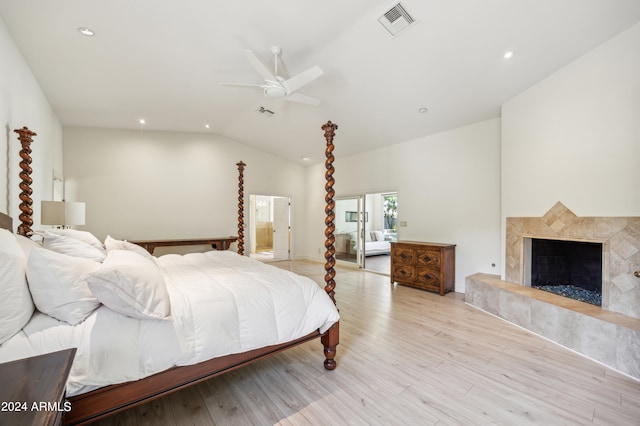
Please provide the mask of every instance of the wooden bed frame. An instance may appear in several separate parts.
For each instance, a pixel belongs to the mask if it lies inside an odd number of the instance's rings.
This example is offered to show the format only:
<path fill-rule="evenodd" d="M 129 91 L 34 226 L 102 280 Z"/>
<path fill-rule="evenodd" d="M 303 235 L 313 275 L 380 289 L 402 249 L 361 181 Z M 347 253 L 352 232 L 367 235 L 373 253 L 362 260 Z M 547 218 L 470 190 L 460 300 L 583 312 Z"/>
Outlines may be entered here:
<path fill-rule="evenodd" d="M 73 409 L 64 415 L 64 423 L 68 425 L 86 424 L 155 399 L 208 379 L 236 369 L 279 352 L 320 337 L 325 358 L 324 365 L 325 369 L 332 370 L 336 368 L 336 348 L 339 342 L 339 321 L 322 335 L 317 331 L 295 340 L 281 344 L 216 358 L 193 365 L 176 367 L 139 380 L 105 387 L 69 398 Z M 325 161 L 326 172 L 325 243 L 325 290 L 335 304 L 335 251 L 334 196 L 333 139 L 337 126 L 330 121 L 322 126 L 326 140 Z M 25 127 L 16 131 L 22 144 L 20 168 L 21 212 L 17 233 L 27 235 L 31 232 L 32 218 L 30 147 L 34 133 Z M 243 180 L 244 162 L 238 162 L 239 180 L 238 227 L 239 233 L 238 246 L 240 254 L 244 252 L 243 242 Z M 0 223 L 12 230 L 11 218 L 0 213 Z"/>

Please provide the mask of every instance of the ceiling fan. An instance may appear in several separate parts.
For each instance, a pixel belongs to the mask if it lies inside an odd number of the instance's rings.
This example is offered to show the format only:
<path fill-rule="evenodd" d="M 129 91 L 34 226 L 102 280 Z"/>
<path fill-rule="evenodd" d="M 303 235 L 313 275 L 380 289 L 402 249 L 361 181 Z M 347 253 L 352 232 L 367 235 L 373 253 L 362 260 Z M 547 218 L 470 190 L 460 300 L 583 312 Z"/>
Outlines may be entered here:
<path fill-rule="evenodd" d="M 257 87 L 263 89 L 264 95 L 270 98 L 281 98 L 290 101 L 316 106 L 320 104 L 320 100 L 315 98 L 297 93 L 297 90 L 324 74 L 320 66 L 315 66 L 288 79 L 278 75 L 278 57 L 281 53 L 281 47 L 275 46 L 270 49 L 274 57 L 274 72 L 272 73 L 255 55 L 251 50 L 243 50 L 244 54 L 254 68 L 264 80 L 263 84 L 222 83 L 220 85 L 229 86 Z"/>

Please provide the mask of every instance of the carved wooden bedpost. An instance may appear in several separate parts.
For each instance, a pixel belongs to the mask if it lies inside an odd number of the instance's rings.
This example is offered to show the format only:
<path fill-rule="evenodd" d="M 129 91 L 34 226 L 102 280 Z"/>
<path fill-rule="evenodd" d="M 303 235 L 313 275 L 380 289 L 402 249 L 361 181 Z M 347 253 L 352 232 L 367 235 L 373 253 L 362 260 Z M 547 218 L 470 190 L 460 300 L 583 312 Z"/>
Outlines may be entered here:
<path fill-rule="evenodd" d="M 247 165 L 241 161 L 237 164 L 239 173 L 238 196 L 238 232 L 237 249 L 237 253 L 244 256 L 244 215 L 243 211 L 244 207 L 244 184 L 243 175 L 244 167 Z"/>
<path fill-rule="evenodd" d="M 335 264 L 335 222 L 335 202 L 333 198 L 335 194 L 333 187 L 335 181 L 333 174 L 335 170 L 333 166 L 334 159 L 333 152 L 334 147 L 333 140 L 334 134 L 338 126 L 329 121 L 321 127 L 323 128 L 326 141 L 326 147 L 325 154 L 326 158 L 325 165 L 326 170 L 325 174 L 326 182 L 325 187 L 326 193 L 325 198 L 326 204 L 325 211 L 326 215 L 325 222 L 326 227 L 325 232 L 325 261 L 325 290 L 335 305 L 335 272 L 334 268 Z M 336 347 L 339 341 L 339 322 L 333 325 L 321 339 L 324 349 L 325 358 L 324 365 L 325 369 L 332 370 L 336 368 L 336 363 L 335 359 L 336 351 Z"/>
<path fill-rule="evenodd" d="M 26 236 L 32 232 L 31 225 L 33 225 L 33 211 L 32 207 L 33 201 L 31 197 L 32 191 L 31 185 L 33 181 L 30 176 L 32 171 L 31 164 L 32 160 L 30 155 L 32 151 L 30 145 L 33 141 L 32 137 L 38 135 L 24 126 L 22 129 L 15 129 L 14 132 L 19 134 L 18 139 L 21 143 L 22 147 L 19 154 L 22 159 L 19 164 L 21 170 L 19 175 L 22 180 L 18 185 L 22 191 L 19 195 L 21 202 L 19 208 L 21 212 L 19 216 L 21 223 L 16 230 L 19 235 Z"/>
<path fill-rule="evenodd" d="M 335 283 L 334 279 L 335 275 L 334 264 L 335 266 L 335 235 L 334 237 L 335 226 L 334 222 L 335 218 L 335 202 L 333 198 L 335 194 L 333 187 L 335 180 L 333 177 L 334 170 L 333 163 L 335 158 L 332 153 L 334 148 L 333 139 L 337 126 L 330 121 L 321 127 L 324 131 L 324 135 L 326 140 L 326 147 L 325 154 L 326 158 L 325 165 L 326 170 L 325 174 L 326 182 L 325 187 L 326 193 L 325 198 L 326 204 L 325 211 L 326 215 L 325 222 L 326 227 L 325 232 L 325 246 L 326 250 L 324 256 L 326 261 L 325 266 L 325 284 L 326 282 L 325 290 L 335 303 L 334 293 Z"/>

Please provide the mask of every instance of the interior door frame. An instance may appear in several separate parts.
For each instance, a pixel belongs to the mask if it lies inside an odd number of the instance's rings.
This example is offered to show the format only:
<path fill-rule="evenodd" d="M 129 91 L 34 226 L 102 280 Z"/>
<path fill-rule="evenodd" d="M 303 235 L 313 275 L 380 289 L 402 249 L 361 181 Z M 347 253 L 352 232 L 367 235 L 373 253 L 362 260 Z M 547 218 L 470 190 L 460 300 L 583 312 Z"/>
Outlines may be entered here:
<path fill-rule="evenodd" d="M 265 197 L 269 198 L 271 203 L 274 204 L 274 199 L 278 198 L 287 199 L 288 201 L 288 221 L 287 232 L 288 236 L 287 241 L 287 258 L 279 258 L 277 259 L 273 258 L 270 260 L 290 260 L 291 256 L 292 236 L 293 232 L 292 217 L 293 199 L 290 195 L 258 194 L 249 194 L 248 201 L 249 205 L 248 212 L 248 244 L 249 249 L 247 255 L 250 256 L 256 253 L 256 197 Z"/>
<path fill-rule="evenodd" d="M 359 219 L 357 225 L 357 245 L 356 263 L 349 260 L 336 259 L 340 262 L 353 265 L 355 263 L 359 269 L 370 270 L 379 273 L 381 271 L 367 268 L 367 259 L 365 249 L 365 233 L 371 226 L 376 225 L 373 223 L 376 214 L 369 209 L 376 209 L 377 202 L 372 202 L 370 207 L 367 204 L 367 197 L 372 196 L 383 197 L 381 196 L 394 194 L 397 201 L 399 193 L 397 189 L 386 189 L 384 190 L 367 191 L 361 193 L 341 195 L 334 197 L 336 204 L 336 216 L 344 214 L 344 209 L 339 209 L 337 203 L 341 200 L 358 200 L 357 207 L 358 212 L 357 216 Z M 336 224 L 340 224 L 341 217 L 336 217 Z M 365 214 L 370 216 L 367 222 Z M 396 232 L 396 241 L 397 239 L 397 230 Z M 337 231 L 341 231 L 339 228 Z"/>
<path fill-rule="evenodd" d="M 291 197 L 280 197 L 272 196 L 273 208 L 273 260 L 289 260 L 291 251 L 291 201 Z M 278 216 L 279 209 L 278 206 L 279 203 L 286 204 L 286 211 L 285 216 Z M 284 248 L 279 247 L 276 242 L 281 240 L 286 241 Z M 284 256 L 279 256 L 281 250 Z M 280 226 L 280 221 L 282 221 L 282 226 Z"/>

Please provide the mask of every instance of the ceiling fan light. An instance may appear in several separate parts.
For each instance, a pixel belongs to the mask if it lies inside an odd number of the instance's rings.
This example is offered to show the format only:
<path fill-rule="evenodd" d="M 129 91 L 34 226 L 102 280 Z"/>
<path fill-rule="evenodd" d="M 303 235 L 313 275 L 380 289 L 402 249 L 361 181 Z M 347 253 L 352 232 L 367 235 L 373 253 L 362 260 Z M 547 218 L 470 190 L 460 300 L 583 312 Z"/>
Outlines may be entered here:
<path fill-rule="evenodd" d="M 264 89 L 264 93 L 267 97 L 274 98 L 281 98 L 285 96 L 286 92 L 283 88 L 279 87 L 268 87 Z"/>

